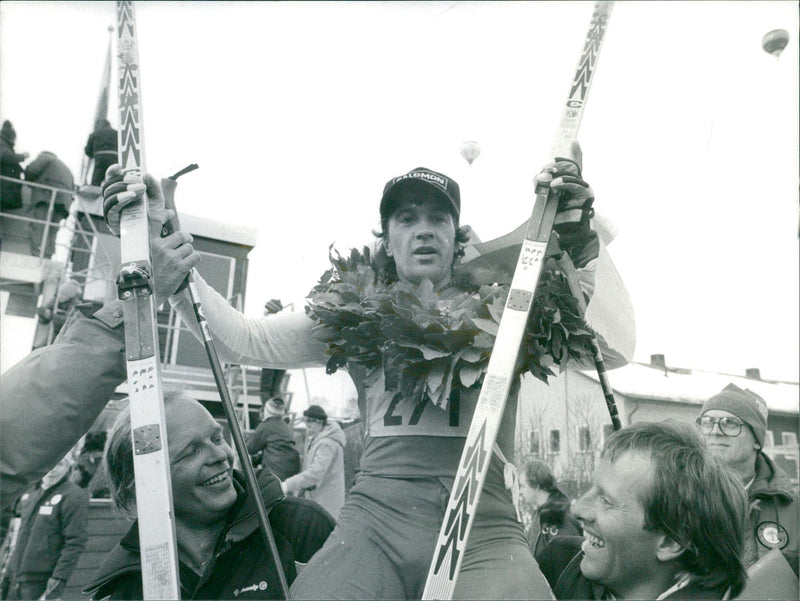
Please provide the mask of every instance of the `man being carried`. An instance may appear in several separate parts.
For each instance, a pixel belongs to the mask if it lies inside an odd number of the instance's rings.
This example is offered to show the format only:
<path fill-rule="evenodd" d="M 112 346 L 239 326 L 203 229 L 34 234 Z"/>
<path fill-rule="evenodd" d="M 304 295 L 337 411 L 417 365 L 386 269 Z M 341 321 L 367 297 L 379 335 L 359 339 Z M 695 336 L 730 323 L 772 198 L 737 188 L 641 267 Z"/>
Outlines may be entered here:
<path fill-rule="evenodd" d="M 421 167 L 389 180 L 380 203 L 380 250 L 376 255 L 353 253 L 347 259 L 333 257 L 334 268 L 312 292 L 309 313 L 246 318 L 198 277 L 196 288 L 221 355 L 229 362 L 281 369 L 325 365 L 331 371 L 345 367 L 355 382 L 366 433 L 360 474 L 341 512 L 336 530 L 292 587 L 292 596 L 309 599 L 420 598 L 431 561 L 436 540 L 494 341 L 492 326 L 502 311 L 509 286 L 478 286 L 474 280 L 454 276 L 454 266 L 464 253 L 465 233 L 459 224 L 461 201 L 458 184 L 446 175 Z M 457 598 L 529 599 L 550 597 L 550 590 L 530 553 L 503 476 L 513 451 L 519 382 L 514 381 L 455 591 Z M 606 306 L 627 306 L 626 297 L 608 257 L 590 223 L 593 193 L 581 176 L 580 153 L 576 143 L 572 158 L 549 164 L 542 173 L 558 196 L 562 220 L 572 226 L 567 245 L 591 300 L 605 298 Z M 522 351 L 519 374 L 529 370 L 545 379 L 553 360 L 591 366 L 591 354 L 580 317 L 559 274 L 551 271 L 543 276 L 547 283 L 534 308 L 531 331 Z M 629 315 L 617 309 L 594 322 L 609 363 L 621 366 L 633 345 L 623 334 L 609 345 L 607 335 L 630 331 Z M 189 298 L 182 294 L 173 299 L 187 325 L 200 335 Z M 111 194 L 104 200 L 109 222 L 115 222 L 125 201 Z M 556 312 L 571 318 L 553 325 L 547 317 Z M 552 337 L 539 326 L 543 324 L 564 330 Z M 550 348 L 552 341 L 565 341 L 567 347 Z"/>

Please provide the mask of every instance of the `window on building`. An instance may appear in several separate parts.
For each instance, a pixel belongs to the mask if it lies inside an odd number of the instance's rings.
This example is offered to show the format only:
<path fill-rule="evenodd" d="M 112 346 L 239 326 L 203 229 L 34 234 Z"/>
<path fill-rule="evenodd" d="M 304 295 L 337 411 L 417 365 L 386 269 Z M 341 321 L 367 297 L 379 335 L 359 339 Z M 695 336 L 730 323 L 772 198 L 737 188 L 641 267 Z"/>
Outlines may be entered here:
<path fill-rule="evenodd" d="M 765 440 L 765 448 L 770 448 L 774 447 L 774 434 L 772 430 L 767 430 Z"/>
<path fill-rule="evenodd" d="M 578 438 L 579 452 L 583 453 L 588 452 L 592 450 L 591 434 L 590 430 L 588 426 L 578 426 Z"/>
<path fill-rule="evenodd" d="M 556 430 L 550 430 L 550 434 L 549 451 L 552 454 L 556 454 L 560 453 L 560 430 L 554 429 Z"/>
<path fill-rule="evenodd" d="M 530 430 L 530 452 L 535 456 L 540 456 L 540 438 L 538 430 Z"/>
<path fill-rule="evenodd" d="M 795 432 L 781 432 L 782 441 L 782 445 L 787 446 L 797 446 L 797 436 Z"/>

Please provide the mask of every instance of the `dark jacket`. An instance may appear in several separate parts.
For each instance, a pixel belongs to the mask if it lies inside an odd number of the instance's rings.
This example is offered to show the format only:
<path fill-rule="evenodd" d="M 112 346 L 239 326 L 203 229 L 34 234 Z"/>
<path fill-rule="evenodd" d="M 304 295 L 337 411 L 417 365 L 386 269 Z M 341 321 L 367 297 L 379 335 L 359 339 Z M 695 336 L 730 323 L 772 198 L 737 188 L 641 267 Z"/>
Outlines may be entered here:
<path fill-rule="evenodd" d="M 12 178 L 20 179 L 23 171 L 21 163 L 26 157 L 26 155 L 15 152 L 14 147 L 15 141 L 4 136 L 0 136 L 0 175 Z M 3 211 L 22 207 L 21 192 L 21 188 L 20 184 L 15 183 L 4 180 L 0 180 L 0 200 Z"/>
<path fill-rule="evenodd" d="M 86 155 L 91 158 L 95 158 L 98 153 L 112 154 L 116 156 L 118 149 L 118 138 L 117 131 L 111 127 L 97 130 L 90 134 L 84 150 Z"/>
<path fill-rule="evenodd" d="M 534 521 L 527 535 L 529 547 L 535 558 L 541 552 L 548 543 L 558 536 L 580 536 L 583 532 L 582 528 L 577 519 L 573 517 L 570 511 L 570 501 L 560 490 L 556 489 L 551 493 L 547 500 L 543 503 L 534 517 Z"/>
<path fill-rule="evenodd" d="M 86 491 L 75 484 L 65 475 L 63 479 L 47 490 L 37 489 L 23 496 L 20 506 L 21 522 L 20 532 L 11 566 L 17 581 L 21 582 L 45 580 L 51 578 L 68 581 L 80 557 L 87 539 L 86 531 L 89 501 Z"/>
<path fill-rule="evenodd" d="M 560 574 L 552 591 L 557 599 L 603 599 L 607 590 L 603 585 L 589 580 L 581 573 L 580 565 L 583 555 L 580 551 L 571 558 Z M 699 587 L 694 583 L 690 581 L 685 587 L 673 592 L 664 598 L 673 599 L 722 599 L 728 590 L 727 586 L 714 589 L 704 589 Z M 551 550 L 560 545 L 573 545 L 577 543 L 576 536 L 562 539 L 557 539 L 547 547 Z"/>
<path fill-rule="evenodd" d="M 800 505 L 796 488 L 792 484 L 787 474 L 763 453 L 759 453 L 756 460 L 756 476 L 748 490 L 750 506 L 745 545 L 745 564 L 749 566 L 773 548 L 778 546 L 791 562 L 797 573 L 798 540 L 800 536 Z"/>
<path fill-rule="evenodd" d="M 109 126 L 95 131 L 89 136 L 84 150 L 86 155 L 94 160 L 94 167 L 91 184 L 97 186 L 101 185 L 106 171 L 109 166 L 118 162 L 118 139 L 116 130 Z"/>
<path fill-rule="evenodd" d="M 277 599 L 282 597 L 272 559 L 264 544 L 253 502 L 244 490 L 242 474 L 234 471 L 234 481 L 239 496 L 229 515 L 229 522 L 217 541 L 214 559 L 201 577 L 182 562 L 179 566 L 182 599 Z M 334 519 L 318 505 L 307 500 L 283 497 L 279 481 L 273 477 L 262 491 L 284 572 L 289 584 L 296 578 L 296 562 L 305 564 L 323 544 L 334 527 Z M 103 563 L 84 591 L 94 598 L 142 599 L 142 590 L 138 530 L 138 523 L 135 523 Z"/>
<path fill-rule="evenodd" d="M 48 151 L 43 151 L 26 167 L 25 172 L 26 181 L 72 191 L 74 187 L 74 181 L 73 176 L 68 166 L 53 153 Z M 33 207 L 39 203 L 50 203 L 51 191 L 41 188 L 31 187 L 31 203 Z M 56 203 L 68 209 L 72 200 L 72 194 L 58 193 L 56 197 Z"/>
<path fill-rule="evenodd" d="M 284 420 L 282 416 L 274 415 L 263 420 L 247 438 L 246 444 L 248 452 L 252 455 L 261 452 L 262 471 L 267 470 L 277 476 L 280 480 L 284 480 L 300 472 L 300 455 L 296 448 L 292 429 Z"/>

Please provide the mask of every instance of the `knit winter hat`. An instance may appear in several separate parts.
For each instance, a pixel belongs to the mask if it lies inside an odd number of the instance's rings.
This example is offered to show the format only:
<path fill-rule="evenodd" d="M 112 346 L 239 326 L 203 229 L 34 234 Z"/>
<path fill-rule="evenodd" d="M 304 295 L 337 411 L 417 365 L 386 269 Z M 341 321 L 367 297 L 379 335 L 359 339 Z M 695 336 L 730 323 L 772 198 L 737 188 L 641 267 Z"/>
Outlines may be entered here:
<path fill-rule="evenodd" d="M 758 443 L 763 447 L 767 426 L 768 408 L 763 398 L 748 389 L 742 389 L 731 383 L 720 392 L 706 401 L 701 409 L 701 416 L 711 409 L 717 409 L 727 411 L 740 419 L 750 427 Z"/>
<path fill-rule="evenodd" d="M 317 405 L 310 405 L 303 413 L 304 416 L 307 417 L 325 422 L 328 416 L 325 411 L 321 406 Z"/>
<path fill-rule="evenodd" d="M 9 120 L 5 120 L 2 125 L 2 127 L 0 130 L 0 136 L 10 141 L 14 141 L 16 138 L 16 132 L 12 124 Z"/>
<path fill-rule="evenodd" d="M 285 404 L 282 398 L 278 397 L 273 397 L 266 402 L 264 406 L 264 412 L 265 416 L 283 416 L 285 413 Z"/>

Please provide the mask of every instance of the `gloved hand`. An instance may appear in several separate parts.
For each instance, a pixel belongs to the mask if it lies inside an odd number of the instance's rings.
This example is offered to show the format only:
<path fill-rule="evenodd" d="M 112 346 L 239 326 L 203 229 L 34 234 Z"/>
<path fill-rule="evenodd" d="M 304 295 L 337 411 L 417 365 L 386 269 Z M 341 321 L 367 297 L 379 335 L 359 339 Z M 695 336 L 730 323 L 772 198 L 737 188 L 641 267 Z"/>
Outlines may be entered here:
<path fill-rule="evenodd" d="M 156 302 L 160 303 L 176 292 L 191 269 L 199 263 L 200 257 L 191 244 L 192 236 L 182 231 L 174 232 L 163 238 L 161 236 L 163 225 L 175 216 L 174 211 L 165 208 L 163 195 L 157 180 L 145 173 L 144 182 L 133 177 L 123 178 L 119 165 L 113 165 L 106 171 L 106 178 L 103 183 L 103 205 L 104 215 L 109 228 L 115 235 L 119 235 L 121 210 L 132 203 L 142 201 L 144 193 L 147 192 L 151 258 L 154 274 Z"/>
<path fill-rule="evenodd" d="M 582 179 L 582 152 L 578 142 L 573 140 L 570 151 L 570 157 L 566 158 L 557 157 L 555 161 L 544 166 L 541 172 L 535 177 L 535 183 L 549 182 L 550 189 L 559 195 L 559 205 L 553 228 L 558 235 L 560 247 L 568 253 L 576 267 L 583 267 L 599 255 L 599 243 L 597 235 L 590 227 L 590 220 L 594 213 L 593 205 L 594 194 L 589 184 Z"/>
<path fill-rule="evenodd" d="M 109 228 L 115 236 L 120 236 L 120 221 L 122 209 L 137 201 L 141 201 L 143 195 L 146 191 L 148 198 L 149 219 L 164 223 L 175 214 L 165 208 L 164 198 L 158 183 L 151 175 L 145 174 L 143 182 L 139 177 L 130 174 L 123 176 L 119 165 L 115 164 L 108 167 L 102 186 L 104 216 Z M 164 213 L 169 213 L 168 218 L 164 218 Z"/>
<path fill-rule="evenodd" d="M 271 299 L 265 303 L 265 314 L 275 314 L 283 310 L 282 302 L 278 299 Z"/>

